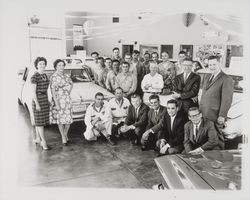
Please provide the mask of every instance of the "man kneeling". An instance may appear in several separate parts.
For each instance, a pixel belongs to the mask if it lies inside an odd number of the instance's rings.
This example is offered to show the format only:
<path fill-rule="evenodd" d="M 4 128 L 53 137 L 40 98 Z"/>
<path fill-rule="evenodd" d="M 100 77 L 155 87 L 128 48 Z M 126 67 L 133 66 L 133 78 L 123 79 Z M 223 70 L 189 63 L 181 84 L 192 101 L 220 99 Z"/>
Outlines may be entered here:
<path fill-rule="evenodd" d="M 121 133 L 127 134 L 128 138 L 131 140 L 132 144 L 138 145 L 140 142 L 142 133 L 144 132 L 147 124 L 148 116 L 147 118 L 149 107 L 143 103 L 142 102 L 141 97 L 137 94 L 135 94 L 131 96 L 131 104 L 128 109 L 128 116 L 126 117 L 124 125 L 120 128 Z"/>
<path fill-rule="evenodd" d="M 184 148 L 183 144 L 184 136 L 184 126 L 187 121 L 183 114 L 179 109 L 177 101 L 173 99 L 172 99 L 167 102 L 167 112 L 166 117 L 164 123 L 167 126 L 165 131 L 163 134 L 161 139 L 160 139 L 156 142 L 156 146 L 160 153 L 160 155 L 171 154 L 177 154 L 182 152 Z"/>
<path fill-rule="evenodd" d="M 155 95 L 151 95 L 149 98 L 150 105 L 151 107 L 148 113 L 148 123 L 146 129 L 147 130 L 143 133 L 141 141 L 142 146 L 142 150 L 156 149 L 156 141 L 162 137 L 163 132 L 164 132 L 166 127 L 164 124 L 164 119 L 167 112 L 167 108 L 161 105 L 160 104 L 159 96 L 154 94 Z"/>
<path fill-rule="evenodd" d="M 189 153 L 198 154 L 208 150 L 219 150 L 224 149 L 224 139 L 220 132 L 216 130 L 214 123 L 214 122 L 211 121 L 202 117 L 202 114 L 198 108 L 199 107 L 191 107 L 188 111 L 188 116 L 190 120 L 190 121 L 185 124 L 184 129 L 184 147 L 185 149 L 183 153 Z"/>
<path fill-rule="evenodd" d="M 115 144 L 111 139 L 111 137 L 112 119 L 109 111 L 108 111 L 106 103 L 104 103 L 104 96 L 102 93 L 98 92 L 95 96 L 95 102 L 89 105 L 86 112 L 85 116 L 85 120 L 86 130 L 84 133 L 86 140 L 97 140 L 97 137 L 101 134 L 103 134 L 106 138 L 110 144 L 114 145 Z"/>

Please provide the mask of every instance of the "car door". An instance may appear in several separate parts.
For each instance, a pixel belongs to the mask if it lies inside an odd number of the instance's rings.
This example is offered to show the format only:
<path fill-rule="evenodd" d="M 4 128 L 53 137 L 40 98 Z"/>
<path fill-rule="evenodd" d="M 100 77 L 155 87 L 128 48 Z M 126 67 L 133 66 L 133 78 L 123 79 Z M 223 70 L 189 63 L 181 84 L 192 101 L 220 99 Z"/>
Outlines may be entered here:
<path fill-rule="evenodd" d="M 28 70 L 29 71 L 27 67 L 26 67 L 24 71 L 21 76 L 19 84 L 18 88 L 19 86 L 19 93 L 18 100 L 21 101 L 19 102 L 23 104 L 24 103 L 23 100 L 23 93 L 25 84 L 27 79 L 28 74 Z"/>

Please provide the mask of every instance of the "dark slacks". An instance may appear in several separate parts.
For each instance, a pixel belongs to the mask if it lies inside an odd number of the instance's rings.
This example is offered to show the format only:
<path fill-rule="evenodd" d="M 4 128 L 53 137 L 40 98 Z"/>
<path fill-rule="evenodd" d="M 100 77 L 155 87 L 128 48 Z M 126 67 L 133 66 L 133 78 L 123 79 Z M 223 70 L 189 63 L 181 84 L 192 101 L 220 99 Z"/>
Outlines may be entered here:
<path fill-rule="evenodd" d="M 143 133 L 144 131 L 144 129 L 140 127 L 137 127 L 133 130 L 129 130 L 128 132 L 124 133 L 128 136 L 129 140 L 133 141 L 137 139 L 137 141 L 140 141 Z"/>
<path fill-rule="evenodd" d="M 154 133 L 150 133 L 147 139 L 145 139 L 141 138 L 141 142 L 142 146 L 144 146 L 149 149 L 155 149 L 156 145 L 156 141 L 160 139 L 160 138 L 163 133 L 163 131 L 161 130 L 159 131 L 158 132 L 153 134 Z"/>
<path fill-rule="evenodd" d="M 184 149 L 184 147 L 181 143 L 180 145 L 174 146 L 167 149 L 166 152 L 163 153 L 168 155 L 169 154 L 177 154 L 181 153 Z M 159 139 L 156 143 L 156 148 L 159 152 L 160 150 L 160 141 Z"/>

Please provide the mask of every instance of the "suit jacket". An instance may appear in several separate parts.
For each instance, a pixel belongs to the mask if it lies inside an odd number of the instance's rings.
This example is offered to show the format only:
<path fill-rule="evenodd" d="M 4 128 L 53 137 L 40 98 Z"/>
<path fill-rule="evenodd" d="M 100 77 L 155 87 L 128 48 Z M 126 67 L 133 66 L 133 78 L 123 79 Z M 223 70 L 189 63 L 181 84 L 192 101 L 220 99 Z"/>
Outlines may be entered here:
<path fill-rule="evenodd" d="M 164 130 L 163 136 L 162 138 L 166 140 L 168 144 L 172 147 L 174 146 L 183 145 L 184 135 L 184 126 L 187 121 L 186 117 L 184 117 L 182 112 L 178 111 L 175 118 L 173 123 L 173 127 L 171 131 L 171 117 L 167 114 L 166 113 L 165 121 L 166 127 L 167 125 L 165 132 Z"/>
<path fill-rule="evenodd" d="M 154 109 L 150 109 L 148 113 L 148 123 L 146 129 L 147 130 L 152 129 L 154 133 L 158 133 L 161 129 L 162 130 L 162 132 L 165 127 L 164 123 L 165 119 L 164 119 L 167 112 L 167 108 L 163 106 L 160 105 L 159 109 L 158 114 L 159 115 L 155 116 L 155 112 Z"/>
<path fill-rule="evenodd" d="M 202 94 L 200 102 L 200 109 L 203 115 L 203 117 L 213 121 L 216 122 L 219 116 L 223 117 L 227 117 L 227 114 L 232 102 L 233 92 L 233 82 L 232 78 L 227 75 L 222 71 L 214 78 L 214 79 L 210 85 L 208 83 L 211 76 L 211 74 L 208 74 L 208 75 L 204 77 L 203 83 Z"/>
<path fill-rule="evenodd" d="M 133 105 L 130 105 L 128 109 L 128 114 L 126 118 L 125 123 L 127 125 L 132 125 L 136 127 L 136 128 L 138 127 L 144 129 L 145 129 L 147 122 L 148 118 L 148 114 L 149 108 L 146 104 L 142 103 L 139 109 L 138 113 L 138 117 L 136 119 L 136 111 Z"/>
<path fill-rule="evenodd" d="M 208 150 L 212 150 L 215 148 L 220 149 L 224 149 L 224 142 L 223 138 L 218 134 L 220 134 L 216 129 L 214 123 L 211 121 L 203 118 L 199 128 L 198 133 L 196 136 L 196 139 L 194 139 L 194 135 L 193 133 L 194 129 L 194 125 L 191 121 L 187 122 L 184 127 L 184 147 L 186 152 L 188 152 L 197 148 L 200 147 L 205 151 Z"/>
<path fill-rule="evenodd" d="M 173 82 L 173 91 L 174 91 L 181 94 L 180 98 L 178 100 L 183 104 L 184 104 L 183 106 L 187 108 L 191 106 L 193 104 L 193 100 L 190 98 L 197 97 L 198 95 L 199 90 L 200 86 L 200 82 L 201 80 L 200 76 L 192 72 L 191 72 L 185 83 L 184 82 L 184 75 L 183 73 L 176 76 Z"/>

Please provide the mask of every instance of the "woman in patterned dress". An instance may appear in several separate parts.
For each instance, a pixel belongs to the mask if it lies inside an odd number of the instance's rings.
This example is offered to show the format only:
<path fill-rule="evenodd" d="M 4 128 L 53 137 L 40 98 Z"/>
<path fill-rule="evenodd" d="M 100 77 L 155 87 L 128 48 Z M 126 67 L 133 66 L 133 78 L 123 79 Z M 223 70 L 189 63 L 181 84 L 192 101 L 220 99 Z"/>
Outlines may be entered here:
<path fill-rule="evenodd" d="M 47 90 L 49 86 L 49 81 L 47 76 L 44 72 L 45 68 L 47 64 L 47 60 L 43 57 L 37 57 L 34 63 L 35 67 L 37 70 L 31 78 L 31 83 L 33 91 L 32 109 L 34 116 L 34 123 L 36 131 L 36 134 L 35 143 L 40 143 L 41 147 L 45 150 L 49 149 L 46 143 L 45 137 L 44 134 L 44 126 L 48 125 L 49 123 L 49 106 Z"/>
<path fill-rule="evenodd" d="M 68 131 L 70 127 L 70 125 L 73 121 L 72 114 L 72 108 L 70 94 L 72 90 L 73 84 L 69 74 L 64 74 L 65 63 L 62 59 L 57 59 L 54 63 L 54 67 L 56 71 L 51 77 L 50 81 L 50 85 L 52 94 L 52 100 L 50 110 L 50 123 L 54 124 L 58 124 L 58 126 L 62 139 L 62 141 L 63 145 L 67 145 L 68 141 L 69 141 L 68 136 Z"/>

